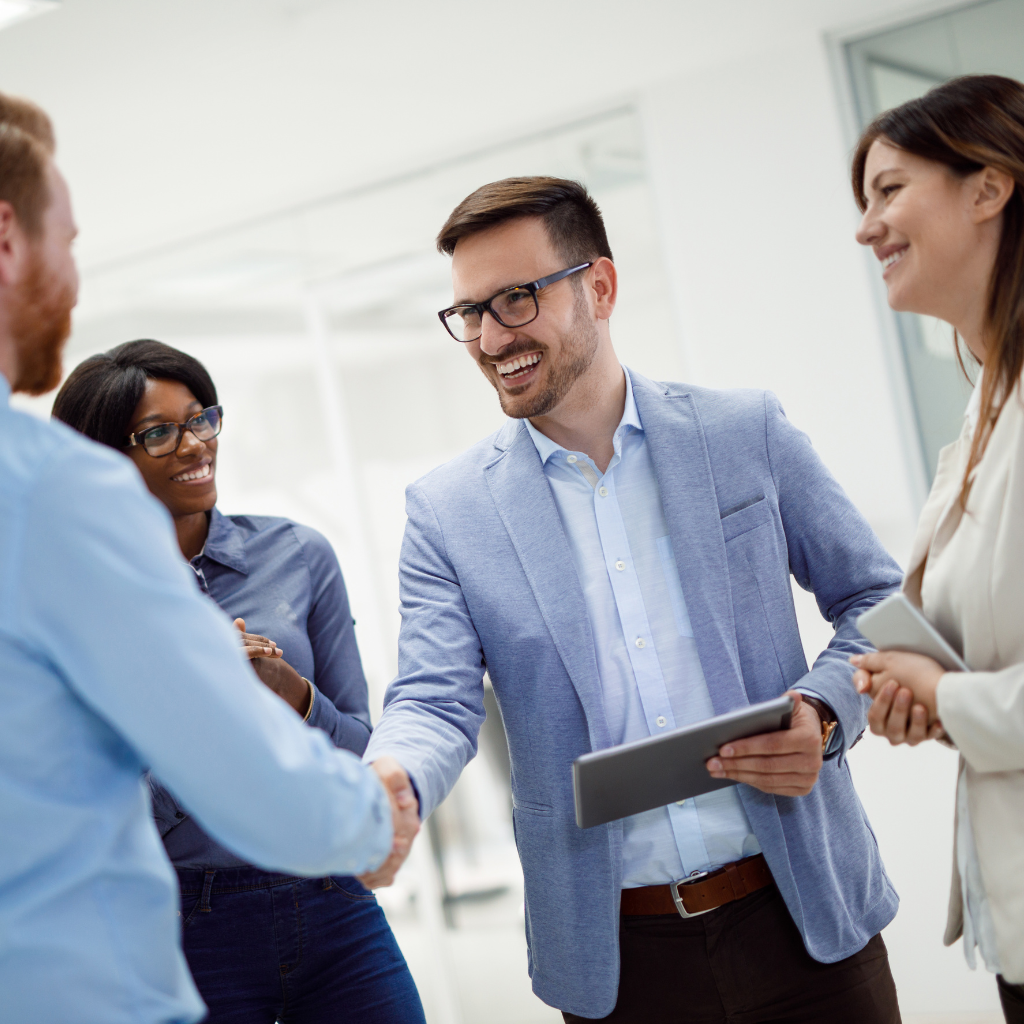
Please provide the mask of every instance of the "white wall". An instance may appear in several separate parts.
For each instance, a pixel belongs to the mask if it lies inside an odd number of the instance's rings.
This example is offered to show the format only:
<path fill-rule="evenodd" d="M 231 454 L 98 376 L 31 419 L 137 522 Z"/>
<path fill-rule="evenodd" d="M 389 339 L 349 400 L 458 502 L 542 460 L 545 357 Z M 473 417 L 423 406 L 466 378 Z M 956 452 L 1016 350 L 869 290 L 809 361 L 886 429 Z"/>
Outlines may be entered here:
<path fill-rule="evenodd" d="M 0 89 L 32 95 L 56 116 L 60 160 L 71 181 L 82 228 L 80 254 L 87 268 L 202 230 L 378 178 L 631 98 L 641 103 L 668 269 L 673 279 L 688 377 L 703 385 L 770 387 L 898 557 L 904 558 L 915 511 L 868 265 L 852 240 L 855 216 L 846 178 L 847 150 L 822 34 L 854 21 L 918 9 L 897 0 L 636 0 L 632 4 L 528 0 L 515 6 L 475 0 L 370 4 L 339 0 L 67 0 L 60 11 L 0 33 Z M 949 872 L 953 762 L 944 750 L 891 752 L 869 736 L 853 754 L 855 776 L 904 907 L 888 935 L 905 1011 L 990 1010 L 997 1006 L 992 979 L 966 971 L 959 948 L 943 951 L 939 938 Z M 829 636 L 811 604 L 801 601 L 807 646 L 820 648 Z"/>

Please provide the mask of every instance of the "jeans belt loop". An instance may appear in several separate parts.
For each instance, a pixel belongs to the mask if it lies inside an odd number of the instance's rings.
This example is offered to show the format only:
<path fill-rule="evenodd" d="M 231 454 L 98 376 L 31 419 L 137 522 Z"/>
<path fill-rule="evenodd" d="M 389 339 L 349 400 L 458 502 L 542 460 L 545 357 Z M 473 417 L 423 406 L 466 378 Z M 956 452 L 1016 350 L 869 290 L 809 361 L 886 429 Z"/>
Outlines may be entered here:
<path fill-rule="evenodd" d="M 200 905 L 200 912 L 211 912 L 210 898 L 214 879 L 216 873 L 216 869 L 206 869 Z"/>

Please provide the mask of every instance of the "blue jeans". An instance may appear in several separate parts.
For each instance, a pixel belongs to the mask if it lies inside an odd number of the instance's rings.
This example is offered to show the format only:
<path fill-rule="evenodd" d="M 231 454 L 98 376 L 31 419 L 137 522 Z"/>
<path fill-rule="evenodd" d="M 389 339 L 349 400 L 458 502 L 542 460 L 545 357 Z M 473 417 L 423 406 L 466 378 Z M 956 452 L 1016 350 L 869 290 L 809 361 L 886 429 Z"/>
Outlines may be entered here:
<path fill-rule="evenodd" d="M 271 874 L 253 868 L 179 869 L 183 949 L 196 984 L 209 1009 L 208 1024 L 426 1024 L 416 986 L 383 913 L 373 895 L 353 877 L 306 879 Z"/>

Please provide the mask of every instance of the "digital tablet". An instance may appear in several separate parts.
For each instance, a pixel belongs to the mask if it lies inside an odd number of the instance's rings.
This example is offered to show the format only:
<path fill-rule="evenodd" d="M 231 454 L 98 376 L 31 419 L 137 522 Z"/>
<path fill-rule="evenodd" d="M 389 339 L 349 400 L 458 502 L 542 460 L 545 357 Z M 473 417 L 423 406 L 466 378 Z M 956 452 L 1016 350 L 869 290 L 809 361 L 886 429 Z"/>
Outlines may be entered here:
<path fill-rule="evenodd" d="M 583 755 L 574 761 L 573 769 L 576 821 L 579 828 L 588 828 L 735 784 L 733 780 L 712 778 L 706 767 L 706 761 L 728 742 L 759 734 L 788 728 L 794 706 L 793 697 L 785 695 L 771 701 L 760 703 L 662 734 Z"/>
<path fill-rule="evenodd" d="M 896 650 L 921 654 L 932 658 L 948 671 L 969 671 L 968 667 L 954 649 L 928 621 L 920 610 L 902 593 L 897 593 L 885 599 L 861 615 L 856 622 L 857 628 L 879 651 Z"/>

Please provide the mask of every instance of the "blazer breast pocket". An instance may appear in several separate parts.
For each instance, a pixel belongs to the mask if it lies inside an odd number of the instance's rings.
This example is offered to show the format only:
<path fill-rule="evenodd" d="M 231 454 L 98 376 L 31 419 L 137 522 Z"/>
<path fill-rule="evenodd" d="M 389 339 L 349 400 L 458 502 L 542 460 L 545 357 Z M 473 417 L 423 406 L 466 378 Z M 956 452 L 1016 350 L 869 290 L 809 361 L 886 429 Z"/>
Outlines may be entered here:
<path fill-rule="evenodd" d="M 767 498 L 763 495 L 759 495 L 748 502 L 728 510 L 721 516 L 721 521 L 724 537 L 726 543 L 740 536 L 750 532 L 771 522 L 772 518 L 771 511 Z"/>

